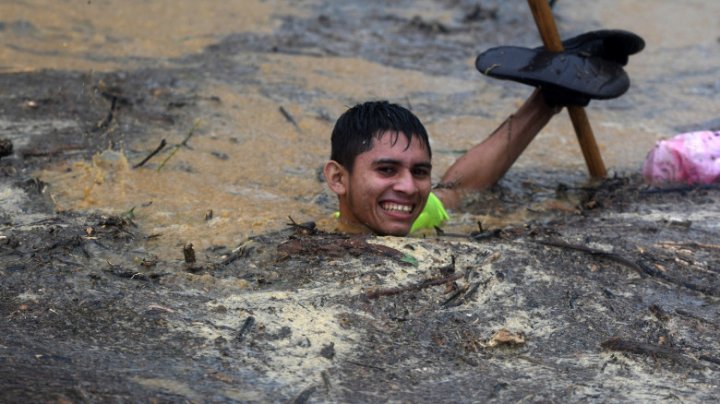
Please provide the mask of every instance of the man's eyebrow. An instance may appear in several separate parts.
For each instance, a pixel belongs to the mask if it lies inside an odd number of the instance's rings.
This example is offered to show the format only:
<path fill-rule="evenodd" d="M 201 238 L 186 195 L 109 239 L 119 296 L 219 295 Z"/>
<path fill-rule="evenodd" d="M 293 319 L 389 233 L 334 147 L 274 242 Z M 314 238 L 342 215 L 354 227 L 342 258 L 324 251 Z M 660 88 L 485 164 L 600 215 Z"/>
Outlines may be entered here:
<path fill-rule="evenodd" d="M 386 158 L 379 158 L 381 159 L 374 160 L 371 165 L 381 165 L 385 164 L 396 165 L 400 165 L 401 161 L 396 159 Z"/>
<path fill-rule="evenodd" d="M 373 161 L 372 164 L 374 166 L 387 164 L 390 165 L 400 165 L 403 163 L 399 160 L 390 158 L 381 158 Z M 429 162 L 422 162 L 412 165 L 413 168 L 422 168 L 431 169 L 433 165 Z"/>

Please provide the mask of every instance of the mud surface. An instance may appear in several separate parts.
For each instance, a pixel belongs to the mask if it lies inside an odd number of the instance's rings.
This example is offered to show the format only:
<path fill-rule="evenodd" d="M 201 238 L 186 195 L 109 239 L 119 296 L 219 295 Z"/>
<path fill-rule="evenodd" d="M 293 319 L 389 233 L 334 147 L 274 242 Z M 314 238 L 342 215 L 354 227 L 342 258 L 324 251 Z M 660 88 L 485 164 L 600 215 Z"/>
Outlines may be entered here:
<path fill-rule="evenodd" d="M 310 149 L 320 142 L 308 133 L 334 120 L 335 106 L 365 95 L 358 89 L 338 96 L 292 82 L 266 79 L 261 71 L 289 54 L 297 63 L 355 56 L 405 71 L 463 77 L 469 50 L 515 38 L 518 45 L 533 41 L 535 32 L 523 4 L 438 1 L 421 10 L 356 5 L 352 2 L 307 3 L 308 11 L 283 18 L 272 33 L 233 33 L 197 54 L 175 58 L 169 65 L 97 72 L 46 70 L 0 74 L 0 136 L 13 142 L 12 155 L 0 157 L 0 396 L 3 402 L 40 401 L 244 401 L 349 402 L 392 401 L 717 401 L 720 393 L 720 191 L 716 186 L 651 189 L 633 174 L 619 175 L 598 184 L 587 184 L 583 174 L 572 168 L 519 167 L 492 190 L 470 198 L 445 234 L 414 238 L 360 238 L 324 232 L 306 223 L 294 223 L 279 231 L 258 231 L 236 243 L 203 243 L 183 235 L 157 251 L 156 240 L 171 235 L 151 233 L 143 223 L 143 206 L 113 214 L 63 208 L 37 173 L 71 160 L 88 160 L 100 153 L 106 163 L 125 158 L 131 166 L 143 160 L 159 141 L 156 133 L 174 133 L 178 145 L 199 116 L 227 120 L 227 94 L 207 88 L 249 89 L 285 105 L 306 105 L 306 109 L 291 109 Z M 448 93 L 436 90 L 412 93 L 413 108 L 432 123 L 462 114 L 493 118 L 499 107 L 476 104 L 477 91 Z M 690 74 L 701 111 L 717 103 L 709 67 Z M 653 97 L 663 80 L 657 79 L 634 96 L 640 107 L 617 101 L 630 114 L 659 114 L 641 101 Z M 316 208 L 298 217 L 333 211 L 333 200 L 312 188 L 298 199 Z M 520 88 L 500 83 L 505 103 L 525 93 Z M 440 143 L 439 160 L 454 158 L 453 144 Z M 157 168 L 168 150 L 138 170 Z M 193 166 L 176 163 L 173 171 L 193 171 Z M 194 141 L 218 129 L 199 129 Z M 197 147 L 191 153 L 207 152 L 205 159 L 223 159 Z M 568 17 L 559 21 L 574 28 L 579 23 Z M 294 128 L 272 107 L 282 125 Z M 313 162 L 299 174 L 315 173 Z M 298 216 L 292 209 L 274 215 Z M 333 99 L 330 108 L 316 99 Z"/>
<path fill-rule="evenodd" d="M 717 301 L 720 296 L 718 229 L 718 190 L 649 193 L 631 179 L 615 179 L 581 192 L 580 212 L 545 215 L 522 226 L 488 230 L 464 237 L 443 236 L 420 239 L 358 238 L 323 233 L 301 226 L 251 239 L 235 250 L 206 251 L 206 264 L 158 261 L 142 248 L 144 235 L 138 233 L 129 219 L 63 214 L 27 207 L 27 212 L 45 216 L 31 223 L 4 225 L 1 249 L 3 282 L 0 306 L 5 322 L 0 343 L 3 399 L 7 401 L 58 399 L 78 401 L 180 400 L 288 400 L 306 396 L 319 401 L 355 401 L 398 400 L 422 401 L 640 399 L 717 400 L 718 394 L 720 314 Z M 33 185 L 24 186 L 30 200 L 40 199 Z M 494 337 L 502 329 L 511 336 Z"/>

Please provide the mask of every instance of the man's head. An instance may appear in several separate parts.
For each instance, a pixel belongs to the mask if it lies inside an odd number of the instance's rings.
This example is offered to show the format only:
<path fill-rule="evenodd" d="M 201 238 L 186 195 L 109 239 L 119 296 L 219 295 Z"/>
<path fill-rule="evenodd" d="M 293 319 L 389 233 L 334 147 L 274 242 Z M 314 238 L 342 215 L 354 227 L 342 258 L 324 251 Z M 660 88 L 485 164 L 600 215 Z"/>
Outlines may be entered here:
<path fill-rule="evenodd" d="M 339 163 L 352 173 L 354 162 L 356 156 L 369 150 L 372 145 L 372 140 L 385 132 L 402 133 L 409 143 L 412 137 L 417 137 L 420 142 L 427 150 L 429 158 L 432 156 L 427 133 L 425 127 L 415 115 L 404 107 L 384 101 L 372 101 L 356 105 L 348 110 L 339 117 L 332 132 L 331 141 L 331 154 L 330 159 Z"/>
<path fill-rule="evenodd" d="M 325 165 L 324 174 L 331 189 L 339 196 L 341 222 L 347 225 L 365 228 L 382 235 L 406 235 L 425 204 L 431 187 L 431 152 L 426 130 L 417 117 L 405 108 L 384 101 L 359 104 L 345 112 L 338 120 L 332 134 L 332 145 L 331 160 Z"/>

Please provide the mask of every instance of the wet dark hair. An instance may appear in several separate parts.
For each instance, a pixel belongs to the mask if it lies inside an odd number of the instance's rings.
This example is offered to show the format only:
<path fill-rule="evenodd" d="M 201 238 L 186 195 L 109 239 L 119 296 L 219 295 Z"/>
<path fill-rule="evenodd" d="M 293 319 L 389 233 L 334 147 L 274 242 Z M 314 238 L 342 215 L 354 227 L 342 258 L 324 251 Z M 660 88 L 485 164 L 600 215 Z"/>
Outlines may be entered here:
<path fill-rule="evenodd" d="M 371 149 L 373 138 L 377 138 L 387 131 L 393 132 L 392 144 L 396 143 L 399 137 L 398 133 L 402 133 L 408 141 L 408 147 L 413 137 L 417 137 L 420 142 L 427 150 L 431 158 L 431 150 L 426 130 L 418 118 L 409 110 L 401 106 L 384 101 L 371 101 L 356 105 L 348 110 L 339 117 L 336 123 L 331 136 L 331 159 L 339 163 L 349 171 L 352 172 L 355 159 L 358 155 Z"/>

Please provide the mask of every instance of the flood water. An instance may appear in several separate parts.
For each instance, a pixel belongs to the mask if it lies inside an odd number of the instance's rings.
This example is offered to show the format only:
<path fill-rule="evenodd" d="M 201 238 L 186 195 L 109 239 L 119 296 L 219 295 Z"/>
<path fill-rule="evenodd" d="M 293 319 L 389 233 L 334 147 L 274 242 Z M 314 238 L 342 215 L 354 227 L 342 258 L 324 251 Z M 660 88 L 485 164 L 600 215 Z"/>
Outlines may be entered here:
<path fill-rule="evenodd" d="M 334 200 L 316 174 L 329 155 L 329 135 L 335 118 L 355 102 L 381 98 L 411 106 L 427 126 L 432 139 L 435 182 L 461 152 L 480 141 L 520 104 L 530 90 L 522 86 L 492 81 L 475 72 L 472 62 L 478 51 L 493 45 L 535 46 L 539 43 L 525 1 L 511 7 L 498 2 L 482 2 L 502 15 L 496 20 L 467 25 L 468 3 L 443 1 L 347 2 L 249 0 L 226 2 L 111 0 L 74 1 L 10 0 L 0 3 L 1 27 L 0 72 L 52 69 L 92 72 L 187 66 L 209 54 L 208 45 L 231 50 L 231 66 L 216 76 L 211 69 L 196 79 L 196 126 L 155 131 L 146 141 L 97 155 L 92 161 L 66 161 L 40 173 L 60 210 L 95 210 L 116 214 L 132 210 L 137 222 L 147 234 L 155 234 L 148 247 L 159 256 L 181 258 L 179 246 L 191 241 L 199 251 L 215 245 L 233 246 L 252 235 L 283 227 L 290 216 L 297 221 L 325 219 L 334 210 Z M 627 94 L 618 100 L 592 103 L 587 111 L 609 172 L 637 172 L 655 141 L 685 129 L 718 124 L 720 105 L 720 2 L 651 0 L 560 1 L 554 7 L 561 36 L 602 28 L 621 28 L 636 32 L 647 40 L 646 50 L 633 57 L 627 69 L 633 84 Z M 583 172 L 584 163 L 569 120 L 564 113 L 551 121 L 512 170 Z M 130 167 L 165 139 L 171 145 L 181 143 L 192 129 L 191 148 L 182 148 L 158 171 L 166 152 L 139 170 Z M 255 39 L 282 38 L 272 53 L 250 42 Z M 440 35 L 427 25 L 418 27 L 415 17 L 450 29 Z M 449 225 L 461 230 L 475 219 L 458 215 Z M 281 107 L 294 120 L 295 125 L 280 112 Z M 500 24 L 514 24 L 512 30 Z"/>

